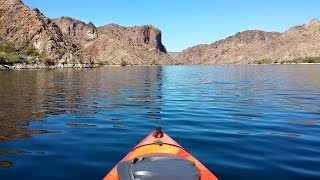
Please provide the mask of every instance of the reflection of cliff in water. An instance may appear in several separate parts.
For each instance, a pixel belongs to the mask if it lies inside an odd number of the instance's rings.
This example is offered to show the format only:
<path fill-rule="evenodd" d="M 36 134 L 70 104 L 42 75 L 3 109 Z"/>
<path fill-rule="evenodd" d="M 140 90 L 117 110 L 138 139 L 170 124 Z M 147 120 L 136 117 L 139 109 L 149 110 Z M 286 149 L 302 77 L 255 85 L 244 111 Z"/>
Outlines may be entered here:
<path fill-rule="evenodd" d="M 33 130 L 29 130 L 25 128 L 29 121 L 40 117 L 44 115 L 45 111 L 42 109 L 35 109 L 32 107 L 39 104 L 43 104 L 45 100 L 41 95 L 45 92 L 46 81 L 44 75 L 45 71 L 4 71 L 0 73 L 0 100 L 0 142 L 12 139 L 27 137 L 33 133 L 42 133 L 45 131 Z"/>
<path fill-rule="evenodd" d="M 42 121 L 45 116 L 51 116 L 70 113 L 79 115 L 90 116 L 94 116 L 93 114 L 109 111 L 107 118 L 116 122 L 124 119 L 121 113 L 130 109 L 147 109 L 144 118 L 153 119 L 159 119 L 160 107 L 156 104 L 161 103 L 161 89 L 162 85 L 161 74 L 161 67 L 108 67 L 96 69 L 66 69 L 44 70 L 0 71 L 0 142 L 27 137 L 35 133 L 48 133 L 48 131 L 42 130 L 31 130 L 27 128 L 30 121 Z"/>

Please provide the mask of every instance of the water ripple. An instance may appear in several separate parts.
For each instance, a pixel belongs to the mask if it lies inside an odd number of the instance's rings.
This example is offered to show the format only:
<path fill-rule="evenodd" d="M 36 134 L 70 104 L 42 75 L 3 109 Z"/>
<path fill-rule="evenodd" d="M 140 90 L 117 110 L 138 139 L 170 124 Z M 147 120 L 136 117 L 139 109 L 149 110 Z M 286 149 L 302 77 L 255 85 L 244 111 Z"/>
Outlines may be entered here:
<path fill-rule="evenodd" d="M 94 69 L 67 69 L 0 72 L 0 146 L 0 177 L 4 179 L 19 179 L 23 178 L 34 179 L 100 179 L 137 143 L 159 125 L 178 142 L 201 161 L 221 179 L 295 179 L 320 179 L 320 136 L 320 76 L 319 65 L 280 65 L 278 66 L 178 66 L 156 67 L 109 67 Z M 47 176 L 52 173 L 56 176 Z"/>

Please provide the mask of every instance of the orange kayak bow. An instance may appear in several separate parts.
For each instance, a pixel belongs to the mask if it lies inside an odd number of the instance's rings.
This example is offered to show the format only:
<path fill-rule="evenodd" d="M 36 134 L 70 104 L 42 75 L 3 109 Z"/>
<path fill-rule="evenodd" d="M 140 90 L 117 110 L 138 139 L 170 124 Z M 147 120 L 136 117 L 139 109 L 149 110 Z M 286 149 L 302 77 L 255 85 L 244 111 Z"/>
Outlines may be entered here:
<path fill-rule="evenodd" d="M 104 177 L 104 180 L 131 180 L 138 179 L 142 180 L 147 179 L 152 179 L 156 180 L 161 179 L 178 179 L 213 180 L 217 180 L 217 177 L 212 173 L 200 162 L 166 134 L 162 132 L 160 127 L 159 127 L 138 144 Z"/>

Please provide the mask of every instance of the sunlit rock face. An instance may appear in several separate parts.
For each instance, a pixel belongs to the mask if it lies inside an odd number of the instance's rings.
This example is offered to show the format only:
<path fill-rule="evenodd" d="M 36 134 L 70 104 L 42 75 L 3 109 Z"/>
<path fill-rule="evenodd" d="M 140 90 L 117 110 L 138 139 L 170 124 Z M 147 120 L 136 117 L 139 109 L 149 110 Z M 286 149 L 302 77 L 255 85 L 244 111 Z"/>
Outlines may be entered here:
<path fill-rule="evenodd" d="M 179 62 L 185 64 L 250 64 L 257 60 L 266 59 L 270 60 L 272 62 L 277 62 L 284 60 L 292 60 L 296 58 L 313 57 L 320 56 L 320 32 L 320 21 L 315 19 L 303 25 L 290 28 L 290 29 L 282 33 L 274 32 L 268 32 L 253 30 L 255 31 L 247 31 L 241 32 L 222 40 L 213 43 L 209 45 L 199 45 L 183 50 L 176 59 Z"/>

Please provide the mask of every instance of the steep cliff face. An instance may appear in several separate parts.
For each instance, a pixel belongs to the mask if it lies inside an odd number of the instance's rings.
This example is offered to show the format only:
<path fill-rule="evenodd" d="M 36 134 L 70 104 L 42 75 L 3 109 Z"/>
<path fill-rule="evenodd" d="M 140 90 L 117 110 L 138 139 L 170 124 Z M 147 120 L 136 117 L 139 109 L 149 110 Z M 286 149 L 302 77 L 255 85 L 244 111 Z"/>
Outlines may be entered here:
<path fill-rule="evenodd" d="M 91 23 L 87 24 L 78 20 L 66 17 L 64 17 L 53 20 L 59 27 L 65 37 L 70 39 L 77 44 L 81 46 L 84 52 L 84 57 L 91 61 L 100 62 L 108 64 L 130 64 L 134 65 L 161 64 L 173 64 L 173 59 L 167 54 L 164 46 L 161 42 L 161 31 L 150 25 L 130 27 L 125 27 L 114 24 L 104 26 L 97 28 Z"/>
<path fill-rule="evenodd" d="M 177 58 L 177 61 L 186 64 L 245 64 L 252 63 L 257 60 L 266 59 L 273 61 L 290 60 L 297 58 L 320 56 L 320 43 L 316 43 L 320 41 L 320 24 L 319 20 L 313 20 L 308 23 L 301 26 L 294 27 L 283 33 L 256 31 L 246 31 L 238 33 L 235 35 L 208 45 L 200 45 L 189 48 L 181 52 Z"/>
<path fill-rule="evenodd" d="M 52 60 L 59 61 L 69 61 L 75 59 L 82 52 L 79 52 L 79 47 L 73 43 L 68 39 L 63 37 L 59 27 L 53 23 L 50 19 L 46 18 L 38 9 L 31 10 L 26 6 L 19 0 L 1 0 L 0 7 L 0 37 L 3 41 L 8 42 L 14 45 L 16 49 L 20 49 L 31 44 L 40 52 L 45 52 Z"/>
<path fill-rule="evenodd" d="M 158 29 L 150 25 L 139 26 L 129 27 L 125 27 L 114 24 L 110 24 L 105 26 L 99 27 L 99 33 L 106 36 L 125 42 L 129 45 L 143 47 L 151 49 L 154 48 L 162 52 L 166 52 L 166 50 L 164 46 L 161 41 L 161 31 Z"/>
<path fill-rule="evenodd" d="M 53 19 L 52 21 L 60 28 L 62 33 L 66 36 L 70 38 L 79 44 L 83 44 L 87 42 L 91 41 L 97 38 L 98 38 L 98 34 L 97 29 L 92 22 L 87 24 L 78 20 L 68 17 L 60 17 L 62 18 Z"/>
<path fill-rule="evenodd" d="M 138 65 L 145 64 L 172 64 L 173 62 L 172 58 L 167 54 L 165 48 L 161 42 L 161 31 L 149 25 L 144 26 L 126 27 L 112 24 L 98 28 L 99 38 L 92 42 L 85 45 L 85 49 L 86 55 L 95 59 L 106 62 L 110 64 L 116 64 L 125 63 Z"/>

